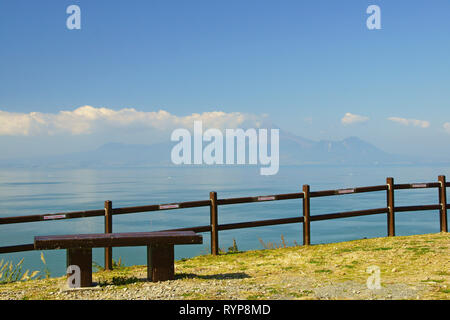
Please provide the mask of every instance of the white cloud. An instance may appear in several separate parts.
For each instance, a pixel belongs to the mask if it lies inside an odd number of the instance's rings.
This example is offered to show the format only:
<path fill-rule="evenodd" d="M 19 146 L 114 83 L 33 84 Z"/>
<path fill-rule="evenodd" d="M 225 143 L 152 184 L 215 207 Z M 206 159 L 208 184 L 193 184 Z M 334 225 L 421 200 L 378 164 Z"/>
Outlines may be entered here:
<path fill-rule="evenodd" d="M 71 111 L 61 111 L 57 113 L 41 113 L 37 112 L 25 113 L 15 113 L 0 111 L 0 136 L 28 136 L 69 134 L 74 135 L 87 135 L 99 132 L 123 130 L 155 130 L 159 132 L 168 131 L 181 127 L 189 129 L 193 127 L 193 121 L 202 120 L 204 128 L 216 128 L 220 129 L 242 127 L 259 127 L 266 117 L 236 112 L 228 113 L 219 111 L 207 112 L 200 114 L 194 113 L 187 116 L 180 117 L 163 110 L 155 112 L 148 112 L 138 111 L 132 108 L 125 108 L 118 111 L 106 108 L 97 108 L 90 106 L 84 106 Z"/>
<path fill-rule="evenodd" d="M 443 126 L 444 130 L 448 133 L 450 133 L 450 122 L 447 122 L 443 124 Z"/>
<path fill-rule="evenodd" d="M 427 128 L 430 126 L 430 122 L 429 121 L 413 119 L 409 119 L 397 117 L 389 117 L 388 120 L 399 123 L 403 125 L 409 126 L 410 125 L 423 128 Z"/>
<path fill-rule="evenodd" d="M 367 117 L 350 113 L 346 113 L 344 117 L 341 120 L 342 124 L 347 125 L 351 125 L 351 124 L 367 122 L 370 119 Z"/>

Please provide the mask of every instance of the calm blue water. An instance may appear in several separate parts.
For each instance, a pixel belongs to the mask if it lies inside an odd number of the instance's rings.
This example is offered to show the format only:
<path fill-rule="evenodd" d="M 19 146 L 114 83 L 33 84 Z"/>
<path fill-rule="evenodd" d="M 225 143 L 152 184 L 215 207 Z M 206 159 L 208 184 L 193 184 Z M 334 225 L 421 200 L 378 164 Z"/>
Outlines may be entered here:
<path fill-rule="evenodd" d="M 209 199 L 209 191 L 217 191 L 220 198 L 251 196 L 299 192 L 304 184 L 310 184 L 312 191 L 384 184 L 387 176 L 395 177 L 395 183 L 434 182 L 441 173 L 450 178 L 450 167 L 419 167 L 415 166 L 369 167 L 282 167 L 276 176 L 260 176 L 257 167 L 237 168 L 175 168 L 80 170 L 18 170 L 0 170 L 0 216 L 11 216 L 102 209 L 105 200 L 113 200 L 113 207 L 134 206 Z M 113 232 L 139 232 L 209 224 L 209 207 L 195 208 L 114 216 Z M 35 235 L 86 233 L 100 233 L 104 231 L 103 216 L 70 220 L 27 223 L 23 224 L 0 225 L 0 246 L 32 243 Z M 386 236 L 386 215 L 371 216 L 313 222 L 311 228 L 312 243 L 326 243 L 382 236 Z M 235 239 L 240 250 L 262 249 L 260 241 L 280 243 L 281 234 L 289 244 L 302 243 L 302 224 L 285 225 L 223 231 L 219 235 L 219 246 L 226 250 Z M 303 203 L 299 200 L 292 200 L 223 206 L 219 206 L 219 223 L 226 223 L 300 216 Z M 311 214 L 317 214 L 382 207 L 386 206 L 386 192 L 369 193 L 311 199 Z M 407 235 L 439 232 L 438 211 L 400 213 L 396 215 L 396 235 Z M 396 205 L 438 204 L 437 189 L 396 190 Z M 125 265 L 146 264 L 146 249 L 142 247 L 132 248 L 113 248 L 114 260 L 121 258 Z M 43 251 L 53 277 L 65 274 L 66 254 L 64 250 Z M 24 269 L 43 270 L 44 266 L 40 259 L 40 252 L 23 252 L 14 254 L 1 255 L 0 259 L 18 261 L 25 257 Z M 210 246 L 209 233 L 203 233 L 204 245 L 175 246 L 176 259 L 208 253 Z M 93 261 L 103 265 L 103 249 L 93 249 Z"/>

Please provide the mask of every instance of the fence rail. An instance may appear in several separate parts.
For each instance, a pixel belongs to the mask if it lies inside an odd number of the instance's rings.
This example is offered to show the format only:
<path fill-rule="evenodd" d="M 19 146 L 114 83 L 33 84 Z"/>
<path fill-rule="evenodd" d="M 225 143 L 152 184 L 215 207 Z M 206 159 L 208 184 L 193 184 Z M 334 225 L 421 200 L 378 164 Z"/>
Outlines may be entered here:
<path fill-rule="evenodd" d="M 112 208 L 112 201 L 105 201 L 104 209 L 85 211 L 9 217 L 0 217 L 0 224 L 12 224 L 47 221 L 104 216 L 105 233 L 113 233 L 113 216 L 115 215 L 178 209 L 187 208 L 210 207 L 210 225 L 172 229 L 163 231 L 174 231 L 191 230 L 198 233 L 211 232 L 211 253 L 216 256 L 219 252 L 219 231 L 277 225 L 296 223 L 303 223 L 303 245 L 310 245 L 311 222 L 334 219 L 380 214 L 387 214 L 387 236 L 395 236 L 395 213 L 416 211 L 439 210 L 440 232 L 448 232 L 447 219 L 447 204 L 446 188 L 450 186 L 444 175 L 438 176 L 438 182 L 403 184 L 394 184 L 394 179 L 390 177 L 386 179 L 386 184 L 382 185 L 310 192 L 310 185 L 303 185 L 303 192 L 262 196 L 221 199 L 217 199 L 217 192 L 210 192 L 210 200 L 205 200 L 120 208 Z M 218 224 L 218 206 L 237 204 L 286 200 L 294 199 L 302 199 L 302 215 L 295 217 L 222 224 Z M 310 214 L 310 198 L 346 195 L 352 194 L 373 192 L 386 191 L 386 207 L 379 208 L 314 215 Z M 416 189 L 423 189 L 426 188 L 438 188 L 439 204 L 400 206 L 395 206 L 395 190 Z M 9 253 L 35 250 L 33 244 L 20 244 L 22 245 L 6 246 L 0 247 L 0 253 Z M 105 248 L 105 269 L 112 269 L 112 248 Z"/>

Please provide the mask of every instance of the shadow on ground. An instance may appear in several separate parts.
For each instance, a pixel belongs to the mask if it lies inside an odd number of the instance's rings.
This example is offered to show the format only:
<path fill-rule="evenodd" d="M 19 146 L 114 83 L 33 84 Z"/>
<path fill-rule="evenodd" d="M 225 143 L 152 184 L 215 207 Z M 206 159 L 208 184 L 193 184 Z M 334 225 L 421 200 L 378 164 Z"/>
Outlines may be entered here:
<path fill-rule="evenodd" d="M 251 278 L 248 274 L 240 272 L 241 273 L 225 273 L 209 275 L 199 275 L 195 274 L 187 273 L 176 274 L 175 279 L 197 279 L 212 280 L 210 279 L 219 280 L 236 279 L 240 279 Z"/>
<path fill-rule="evenodd" d="M 188 279 L 218 280 L 241 279 L 250 278 L 249 274 L 243 273 L 225 273 L 209 275 L 201 275 L 189 273 L 181 273 L 175 275 L 175 280 Z M 92 284 L 102 287 L 110 285 L 118 286 L 141 282 L 149 282 L 148 278 L 126 277 L 122 277 L 118 276 L 106 281 L 99 281 Z"/>

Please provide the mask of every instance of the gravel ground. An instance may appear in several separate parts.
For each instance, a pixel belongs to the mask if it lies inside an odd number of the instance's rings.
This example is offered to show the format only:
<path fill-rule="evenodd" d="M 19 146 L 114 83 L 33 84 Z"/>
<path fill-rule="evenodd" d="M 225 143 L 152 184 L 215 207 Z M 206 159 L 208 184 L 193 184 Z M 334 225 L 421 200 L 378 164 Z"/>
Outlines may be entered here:
<path fill-rule="evenodd" d="M 148 282 L 144 279 L 139 279 L 127 286 L 105 285 L 97 285 L 91 288 L 67 289 L 63 278 L 55 282 L 54 290 L 47 291 L 44 299 L 69 300 L 174 300 L 197 299 L 217 300 L 221 299 L 232 300 L 249 299 L 253 300 L 267 298 L 273 300 L 312 299 L 349 299 L 380 300 L 421 299 L 422 293 L 431 290 L 430 286 L 437 285 L 432 281 L 428 283 L 424 282 L 414 286 L 401 283 L 384 283 L 381 289 L 368 289 L 367 285 L 356 281 L 332 282 L 322 282 L 303 276 L 295 276 L 291 274 L 286 274 L 274 278 L 268 277 L 264 279 L 259 278 L 255 284 L 254 279 L 236 275 L 230 276 L 222 275 L 222 279 L 207 279 L 200 281 L 190 281 L 184 277 L 176 280 L 157 283 Z M 0 291 L 0 299 L 13 300 L 27 299 L 33 287 L 26 290 Z"/>

